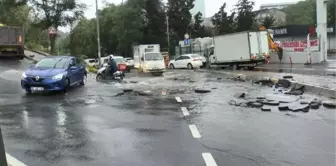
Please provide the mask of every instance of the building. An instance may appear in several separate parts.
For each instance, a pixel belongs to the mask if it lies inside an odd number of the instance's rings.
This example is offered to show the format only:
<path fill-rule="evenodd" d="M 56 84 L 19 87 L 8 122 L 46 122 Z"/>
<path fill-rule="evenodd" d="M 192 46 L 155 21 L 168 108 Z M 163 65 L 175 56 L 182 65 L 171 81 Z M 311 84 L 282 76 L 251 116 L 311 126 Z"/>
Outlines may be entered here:
<path fill-rule="evenodd" d="M 258 24 L 262 24 L 266 17 L 273 17 L 275 20 L 273 26 L 277 26 L 284 25 L 286 22 L 286 13 L 276 8 L 271 8 L 273 9 L 261 9 L 257 11 L 253 11 L 255 12 L 255 19 Z"/>
<path fill-rule="evenodd" d="M 190 11 L 193 17 L 195 15 L 199 12 L 201 12 L 204 18 L 205 16 L 205 0 L 195 0 L 194 4 L 194 8 L 190 10 L 192 11 Z"/>
<path fill-rule="evenodd" d="M 298 2 L 287 2 L 285 3 L 273 3 L 263 4 L 260 6 L 260 10 L 267 9 L 274 9 L 272 8 L 278 9 L 282 9 L 290 5 L 296 4 Z"/>

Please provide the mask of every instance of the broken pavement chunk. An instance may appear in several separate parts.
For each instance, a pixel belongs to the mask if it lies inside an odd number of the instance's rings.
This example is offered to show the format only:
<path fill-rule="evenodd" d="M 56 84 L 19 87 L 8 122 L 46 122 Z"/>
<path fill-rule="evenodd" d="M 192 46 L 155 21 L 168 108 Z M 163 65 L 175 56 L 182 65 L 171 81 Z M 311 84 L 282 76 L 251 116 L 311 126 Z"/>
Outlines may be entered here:
<path fill-rule="evenodd" d="M 287 103 L 280 103 L 278 108 L 280 112 L 281 111 L 288 111 L 289 109 L 289 104 Z"/>
<path fill-rule="evenodd" d="M 270 112 L 271 111 L 271 107 L 269 106 L 264 105 L 261 109 L 262 111 L 266 112 Z"/>
<path fill-rule="evenodd" d="M 323 106 L 327 108 L 334 109 L 336 108 L 336 101 L 325 101 L 324 103 L 323 101 Z"/>

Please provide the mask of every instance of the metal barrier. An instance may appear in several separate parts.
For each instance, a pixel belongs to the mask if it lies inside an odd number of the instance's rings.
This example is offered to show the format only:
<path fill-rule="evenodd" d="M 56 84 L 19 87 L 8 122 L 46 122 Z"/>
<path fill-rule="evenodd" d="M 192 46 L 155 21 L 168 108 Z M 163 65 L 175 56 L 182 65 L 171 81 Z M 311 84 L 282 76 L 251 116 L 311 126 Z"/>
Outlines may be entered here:
<path fill-rule="evenodd" d="M 8 166 L 6 156 L 5 148 L 4 146 L 2 134 L 1 127 L 0 128 L 0 166 Z"/>

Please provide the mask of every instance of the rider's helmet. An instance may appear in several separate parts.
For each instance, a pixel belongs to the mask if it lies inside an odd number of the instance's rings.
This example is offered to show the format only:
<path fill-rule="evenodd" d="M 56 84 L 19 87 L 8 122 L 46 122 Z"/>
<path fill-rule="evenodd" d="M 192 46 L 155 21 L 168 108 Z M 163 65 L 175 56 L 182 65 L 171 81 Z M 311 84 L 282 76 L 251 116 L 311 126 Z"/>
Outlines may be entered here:
<path fill-rule="evenodd" d="M 111 60 L 115 58 L 114 57 L 111 53 L 111 55 L 109 55 L 109 59 Z"/>

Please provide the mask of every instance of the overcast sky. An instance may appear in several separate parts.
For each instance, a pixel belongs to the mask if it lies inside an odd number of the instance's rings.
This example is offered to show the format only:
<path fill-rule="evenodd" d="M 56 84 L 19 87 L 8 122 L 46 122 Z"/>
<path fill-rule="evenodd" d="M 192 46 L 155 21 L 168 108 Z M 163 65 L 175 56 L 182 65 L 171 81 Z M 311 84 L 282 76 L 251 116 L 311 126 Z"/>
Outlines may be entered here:
<path fill-rule="evenodd" d="M 219 8 L 225 1 L 227 4 L 227 11 L 228 11 L 232 10 L 234 5 L 239 1 L 237 0 L 205 0 L 206 5 L 205 9 L 206 9 L 205 17 L 210 17 L 214 15 L 219 9 Z M 85 17 L 90 18 L 96 17 L 95 16 L 95 0 L 80 0 L 81 2 L 86 4 L 87 6 L 87 8 L 85 12 Z M 275 3 L 292 2 L 296 2 L 300 0 L 255 0 L 255 10 L 259 9 L 260 5 L 263 4 Z M 98 5 L 100 10 L 104 5 L 104 2 L 113 3 L 118 4 L 122 2 L 122 0 L 98 0 Z M 69 31 L 69 28 L 61 28 L 62 31 Z M 167 2 L 167 0 L 163 0 L 166 2 Z M 123 0 L 125 1 L 127 0 Z"/>

